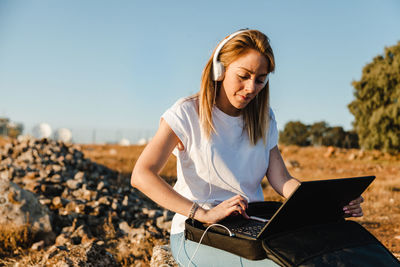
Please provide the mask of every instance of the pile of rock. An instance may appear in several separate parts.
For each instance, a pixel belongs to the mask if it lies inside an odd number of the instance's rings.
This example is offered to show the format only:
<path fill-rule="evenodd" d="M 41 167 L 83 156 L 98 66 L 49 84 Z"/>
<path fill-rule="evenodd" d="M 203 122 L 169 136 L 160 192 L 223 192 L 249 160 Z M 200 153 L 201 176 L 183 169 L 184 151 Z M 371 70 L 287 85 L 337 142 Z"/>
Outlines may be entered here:
<path fill-rule="evenodd" d="M 47 258 L 51 258 L 59 254 L 68 257 L 69 253 L 64 253 L 80 246 L 86 256 L 96 246 L 96 251 L 107 248 L 123 246 L 117 242 L 125 236 L 129 236 L 129 242 L 151 237 L 155 239 L 167 241 L 172 214 L 156 207 L 152 202 L 146 200 L 135 190 L 116 172 L 85 158 L 78 146 L 45 139 L 39 140 L 32 139 L 20 141 L 14 140 L 3 147 L 0 151 L 0 212 L 2 223 L 16 223 L 33 225 L 36 232 L 47 233 L 47 239 L 36 236 L 35 243 L 32 249 L 39 249 L 43 247 L 49 252 Z M 130 253 L 128 248 L 125 256 L 148 261 L 148 255 L 138 255 L 138 253 Z M 120 257 L 116 254 L 109 256 L 114 258 L 107 261 L 107 266 L 119 265 L 116 259 Z"/>

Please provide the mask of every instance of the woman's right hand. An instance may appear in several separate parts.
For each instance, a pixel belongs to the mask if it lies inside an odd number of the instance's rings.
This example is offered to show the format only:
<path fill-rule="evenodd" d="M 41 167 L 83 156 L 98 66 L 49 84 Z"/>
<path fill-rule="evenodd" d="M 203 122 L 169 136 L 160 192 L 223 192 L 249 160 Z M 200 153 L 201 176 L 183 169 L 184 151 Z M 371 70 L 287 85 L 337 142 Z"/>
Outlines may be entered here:
<path fill-rule="evenodd" d="M 240 214 L 247 219 L 249 218 L 245 211 L 248 207 L 248 202 L 242 195 L 237 195 L 233 197 L 222 202 L 213 208 L 209 210 L 204 209 L 200 209 L 196 212 L 195 217 L 196 220 L 206 223 L 216 223 L 221 220 L 230 215 L 236 213 Z"/>

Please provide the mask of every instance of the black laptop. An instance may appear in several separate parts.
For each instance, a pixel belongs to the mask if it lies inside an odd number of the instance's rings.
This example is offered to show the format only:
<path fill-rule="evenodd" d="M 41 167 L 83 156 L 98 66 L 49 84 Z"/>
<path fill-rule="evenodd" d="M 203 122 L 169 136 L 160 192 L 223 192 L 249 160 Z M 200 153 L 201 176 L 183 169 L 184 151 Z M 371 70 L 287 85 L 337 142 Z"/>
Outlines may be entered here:
<path fill-rule="evenodd" d="M 268 221 L 262 222 L 258 220 L 248 219 L 243 218 L 241 215 L 229 217 L 218 223 L 227 227 L 235 236 L 253 240 L 262 239 L 267 236 L 284 231 L 293 229 L 308 225 L 332 222 L 342 220 L 344 214 L 343 207 L 351 201 L 355 199 L 362 194 L 375 178 L 375 176 L 366 176 L 362 177 L 356 177 L 335 179 L 323 180 L 303 181 L 297 188 Z M 229 233 L 222 227 L 215 226 L 210 229 L 225 234 Z"/>

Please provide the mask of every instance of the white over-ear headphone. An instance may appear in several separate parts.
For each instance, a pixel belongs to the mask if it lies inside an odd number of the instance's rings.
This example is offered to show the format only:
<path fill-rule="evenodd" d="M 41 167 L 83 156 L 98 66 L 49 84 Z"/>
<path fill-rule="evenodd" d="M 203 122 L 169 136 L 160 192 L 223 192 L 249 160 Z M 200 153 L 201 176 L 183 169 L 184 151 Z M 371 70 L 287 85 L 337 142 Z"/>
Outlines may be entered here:
<path fill-rule="evenodd" d="M 224 66 L 222 62 L 218 61 L 219 52 L 227 42 L 237 35 L 244 32 L 249 31 L 247 30 L 240 30 L 238 31 L 233 33 L 223 40 L 216 49 L 213 58 L 213 81 L 222 81 L 224 78 L 225 70 Z M 262 86 L 263 87 L 265 87 L 269 79 L 269 74 L 267 74 L 267 75 Z"/>

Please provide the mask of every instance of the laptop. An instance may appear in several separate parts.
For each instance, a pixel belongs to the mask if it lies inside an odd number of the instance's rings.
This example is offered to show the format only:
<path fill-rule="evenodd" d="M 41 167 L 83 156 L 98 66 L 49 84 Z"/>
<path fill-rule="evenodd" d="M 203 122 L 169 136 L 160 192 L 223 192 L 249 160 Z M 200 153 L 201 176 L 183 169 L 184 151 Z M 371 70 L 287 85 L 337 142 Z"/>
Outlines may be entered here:
<path fill-rule="evenodd" d="M 332 222 L 343 220 L 343 207 L 351 201 L 355 199 L 362 194 L 375 178 L 375 176 L 365 176 L 361 177 L 357 177 L 323 180 L 303 181 L 290 196 L 281 206 L 269 220 L 245 219 L 242 215 L 230 216 L 219 222 L 230 230 L 237 237 L 253 240 L 258 240 L 279 232 L 293 229 L 309 225 Z M 214 226 L 210 230 L 229 235 L 228 231 L 222 227 Z"/>

